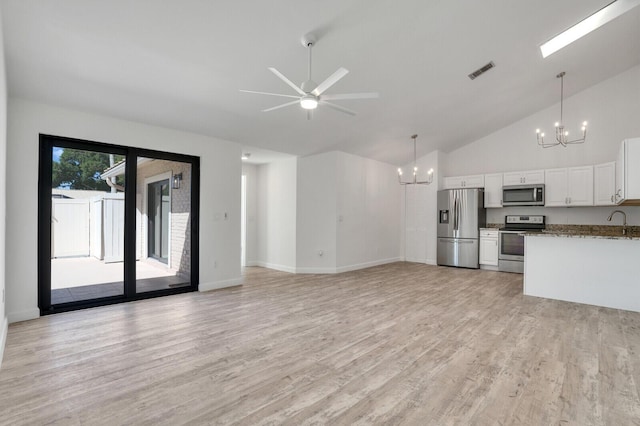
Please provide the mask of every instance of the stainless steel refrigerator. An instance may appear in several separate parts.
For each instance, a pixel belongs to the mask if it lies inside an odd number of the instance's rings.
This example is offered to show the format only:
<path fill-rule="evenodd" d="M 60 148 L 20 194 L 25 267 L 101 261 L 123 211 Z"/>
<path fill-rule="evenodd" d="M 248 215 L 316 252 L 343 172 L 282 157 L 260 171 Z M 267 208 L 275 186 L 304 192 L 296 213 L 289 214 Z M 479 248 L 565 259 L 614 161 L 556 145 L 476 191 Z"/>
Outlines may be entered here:
<path fill-rule="evenodd" d="M 479 227 L 486 227 L 486 211 L 484 207 L 484 189 L 456 189 L 439 191 L 437 200 L 438 208 L 437 245 L 437 264 L 441 265 L 471 268 L 479 268 Z"/>

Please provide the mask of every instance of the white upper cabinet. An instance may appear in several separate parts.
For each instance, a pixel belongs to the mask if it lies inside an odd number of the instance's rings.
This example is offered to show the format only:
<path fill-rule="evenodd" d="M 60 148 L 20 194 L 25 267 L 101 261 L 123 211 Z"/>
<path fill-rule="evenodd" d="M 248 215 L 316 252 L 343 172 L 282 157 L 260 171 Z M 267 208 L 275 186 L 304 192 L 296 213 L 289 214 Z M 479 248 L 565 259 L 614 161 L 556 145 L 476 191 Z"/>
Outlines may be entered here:
<path fill-rule="evenodd" d="M 615 197 L 616 187 L 616 162 L 609 162 L 607 163 L 601 164 L 594 166 L 594 204 L 598 206 L 615 205 L 616 203 Z"/>
<path fill-rule="evenodd" d="M 622 141 L 616 165 L 616 191 L 615 195 L 616 203 L 621 203 L 626 200 L 640 200 L 640 138 L 635 138 Z"/>
<path fill-rule="evenodd" d="M 443 178 L 443 189 L 469 188 L 484 188 L 484 175 L 471 175 L 469 176 L 447 177 Z"/>
<path fill-rule="evenodd" d="M 518 172 L 514 172 L 504 173 L 503 178 L 503 185 L 506 186 L 518 185 L 531 184 L 545 184 L 545 170 L 532 170 L 530 171 Z"/>
<path fill-rule="evenodd" d="M 503 178 L 503 174 L 499 173 L 494 174 L 488 174 L 484 176 L 484 204 L 485 208 L 498 208 L 502 207 L 502 194 Z"/>
<path fill-rule="evenodd" d="M 589 206 L 593 205 L 594 184 L 593 181 L 593 166 L 572 167 L 574 168 L 552 169 L 545 170 L 545 207 Z"/>

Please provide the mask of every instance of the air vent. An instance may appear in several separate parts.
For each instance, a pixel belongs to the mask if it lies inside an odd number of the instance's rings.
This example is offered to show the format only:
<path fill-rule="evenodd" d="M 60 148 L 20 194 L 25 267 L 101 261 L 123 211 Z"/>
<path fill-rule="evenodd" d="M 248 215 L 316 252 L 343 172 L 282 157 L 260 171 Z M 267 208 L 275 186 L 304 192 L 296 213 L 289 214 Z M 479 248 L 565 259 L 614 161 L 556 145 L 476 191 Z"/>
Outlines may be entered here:
<path fill-rule="evenodd" d="M 495 67 L 495 65 L 493 61 L 492 61 L 477 70 L 468 75 L 468 77 L 472 80 L 473 80 L 486 72 L 491 69 Z"/>

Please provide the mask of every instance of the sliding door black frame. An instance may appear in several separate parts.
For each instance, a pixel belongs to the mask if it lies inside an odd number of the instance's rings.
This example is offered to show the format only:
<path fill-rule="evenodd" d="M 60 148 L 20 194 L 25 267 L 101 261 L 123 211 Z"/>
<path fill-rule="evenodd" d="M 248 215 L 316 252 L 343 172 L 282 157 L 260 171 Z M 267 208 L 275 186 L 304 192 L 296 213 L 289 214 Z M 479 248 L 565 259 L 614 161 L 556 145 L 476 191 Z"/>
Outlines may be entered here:
<path fill-rule="evenodd" d="M 200 183 L 200 161 L 199 157 L 90 141 L 52 135 L 40 134 L 39 141 L 38 219 L 38 306 L 42 315 L 111 304 L 188 292 L 197 291 L 199 280 L 199 205 Z M 52 186 L 53 146 L 58 147 L 117 154 L 125 156 L 125 182 L 124 255 L 124 294 L 96 299 L 51 305 L 51 248 Z M 191 164 L 191 273 L 189 286 L 158 290 L 141 293 L 136 293 L 136 177 L 138 157 L 142 157 L 187 163 Z"/>

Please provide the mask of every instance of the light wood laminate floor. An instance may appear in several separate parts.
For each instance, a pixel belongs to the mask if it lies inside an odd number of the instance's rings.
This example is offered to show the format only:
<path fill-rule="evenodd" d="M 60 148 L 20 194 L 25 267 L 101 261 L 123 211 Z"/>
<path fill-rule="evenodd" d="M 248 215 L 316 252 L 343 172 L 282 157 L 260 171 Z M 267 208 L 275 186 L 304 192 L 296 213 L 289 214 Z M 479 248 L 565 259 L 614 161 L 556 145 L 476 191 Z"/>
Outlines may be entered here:
<path fill-rule="evenodd" d="M 408 263 L 398 263 L 336 275 L 297 275 L 247 267 L 245 286 L 205 293 L 191 293 L 56 315 L 11 325 L 0 376 L 0 424 L 292 424 L 340 424 L 490 425 L 511 424 L 550 425 L 640 425 L 640 314 L 523 296 L 521 275 L 439 267 Z"/>

